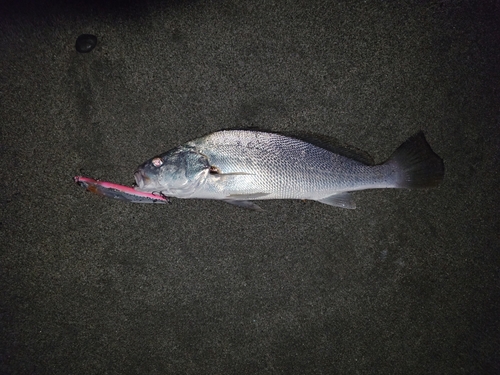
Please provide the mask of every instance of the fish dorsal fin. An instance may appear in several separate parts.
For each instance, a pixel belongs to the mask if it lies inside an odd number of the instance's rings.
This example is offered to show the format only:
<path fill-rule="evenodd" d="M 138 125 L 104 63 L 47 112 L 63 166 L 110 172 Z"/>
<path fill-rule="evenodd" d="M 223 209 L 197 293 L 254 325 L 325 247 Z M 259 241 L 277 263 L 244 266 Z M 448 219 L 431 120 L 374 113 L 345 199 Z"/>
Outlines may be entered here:
<path fill-rule="evenodd" d="M 235 128 L 225 128 L 226 131 L 238 130 L 259 132 L 282 135 L 283 136 L 303 141 L 337 154 L 350 158 L 367 165 L 375 165 L 374 159 L 366 152 L 355 147 L 346 144 L 331 136 L 311 132 L 297 131 L 290 132 L 286 131 L 273 131 L 256 126 L 249 126 L 251 127 Z"/>
<path fill-rule="evenodd" d="M 373 158 L 368 153 L 364 151 L 349 145 L 347 145 L 338 140 L 337 138 L 321 134 L 305 132 L 297 132 L 299 133 L 282 134 L 284 135 L 304 141 L 327 150 L 334 153 L 350 158 L 367 165 L 375 165 Z"/>

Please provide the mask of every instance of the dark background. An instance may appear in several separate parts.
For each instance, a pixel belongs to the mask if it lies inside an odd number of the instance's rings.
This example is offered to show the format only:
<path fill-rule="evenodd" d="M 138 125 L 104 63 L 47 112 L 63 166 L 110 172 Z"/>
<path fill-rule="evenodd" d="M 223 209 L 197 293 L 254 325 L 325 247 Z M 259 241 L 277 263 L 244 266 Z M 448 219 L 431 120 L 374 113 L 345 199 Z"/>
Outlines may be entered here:
<path fill-rule="evenodd" d="M 298 373 L 491 374 L 500 372 L 499 339 L 499 125 L 500 5 L 498 1 L 409 1 L 404 3 L 373 1 L 235 1 L 119 2 L 115 3 L 11 2 L 0 6 L 0 148 L 1 270 L 0 279 L 0 374 L 195 374 Z M 71 177 L 79 174 L 129 185 L 137 164 L 186 141 L 222 128 L 252 127 L 284 132 L 312 132 L 334 137 L 369 153 L 380 163 L 409 136 L 423 129 L 435 152 L 444 159 L 447 174 L 440 188 L 426 191 L 383 190 L 354 193 L 358 209 L 344 210 L 313 202 L 291 201 L 261 201 L 265 213 L 250 212 L 217 201 L 175 200 L 171 206 L 129 204 L 93 196 L 74 184 Z M 82 33 L 96 34 L 99 45 L 89 54 L 75 51 L 75 39 Z"/>

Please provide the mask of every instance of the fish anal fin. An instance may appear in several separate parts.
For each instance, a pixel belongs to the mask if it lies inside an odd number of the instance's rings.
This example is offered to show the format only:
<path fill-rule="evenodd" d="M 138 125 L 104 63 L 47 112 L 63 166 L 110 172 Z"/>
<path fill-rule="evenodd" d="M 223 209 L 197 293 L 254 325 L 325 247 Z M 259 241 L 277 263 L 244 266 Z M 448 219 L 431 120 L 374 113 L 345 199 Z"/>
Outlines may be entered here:
<path fill-rule="evenodd" d="M 356 205 L 353 199 L 351 194 L 347 192 L 344 192 L 336 194 L 320 199 L 316 200 L 321 203 L 337 207 L 339 207 L 347 209 L 355 209 Z"/>
<path fill-rule="evenodd" d="M 224 202 L 246 209 L 260 212 L 264 211 L 261 207 L 254 203 L 250 201 L 246 200 L 233 200 L 228 199 L 224 200 Z"/>

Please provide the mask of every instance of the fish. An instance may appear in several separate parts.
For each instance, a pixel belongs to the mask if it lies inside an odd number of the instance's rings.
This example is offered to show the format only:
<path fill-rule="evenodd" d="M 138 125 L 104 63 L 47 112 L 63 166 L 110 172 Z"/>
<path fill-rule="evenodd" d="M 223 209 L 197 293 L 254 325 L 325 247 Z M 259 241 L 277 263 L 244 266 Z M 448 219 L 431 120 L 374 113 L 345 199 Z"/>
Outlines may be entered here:
<path fill-rule="evenodd" d="M 305 140 L 277 133 L 252 130 L 221 130 L 193 140 L 154 157 L 141 164 L 134 173 L 136 191 L 159 194 L 166 197 L 186 199 L 210 199 L 219 200 L 245 208 L 261 211 L 255 200 L 288 199 L 310 200 L 337 207 L 348 209 L 357 208 L 351 192 L 369 189 L 398 188 L 410 189 L 417 188 L 430 188 L 438 186 L 444 178 L 444 162 L 432 149 L 422 131 L 410 137 L 383 163 L 375 165 L 347 153 L 328 148 Z"/>
<path fill-rule="evenodd" d="M 104 181 L 99 181 L 91 178 L 80 176 L 75 176 L 73 179 L 75 183 L 84 188 L 88 191 L 101 196 L 128 202 L 137 203 L 159 203 L 163 204 L 169 202 L 168 198 L 164 197 L 159 194 L 146 193 L 137 191 L 131 187 L 126 186 Z"/>

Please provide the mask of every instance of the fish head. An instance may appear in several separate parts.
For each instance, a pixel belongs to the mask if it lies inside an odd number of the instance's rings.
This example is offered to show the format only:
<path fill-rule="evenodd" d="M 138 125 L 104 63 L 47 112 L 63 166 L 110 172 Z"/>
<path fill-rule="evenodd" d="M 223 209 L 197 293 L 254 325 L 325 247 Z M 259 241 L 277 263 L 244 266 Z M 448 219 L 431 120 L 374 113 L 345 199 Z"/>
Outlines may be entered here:
<path fill-rule="evenodd" d="M 134 174 L 136 185 L 135 189 L 139 191 L 151 193 L 156 192 L 171 197 L 185 198 L 190 197 L 205 180 L 209 174 L 210 166 L 206 157 L 192 148 L 181 146 L 148 160 L 139 166 Z"/>

